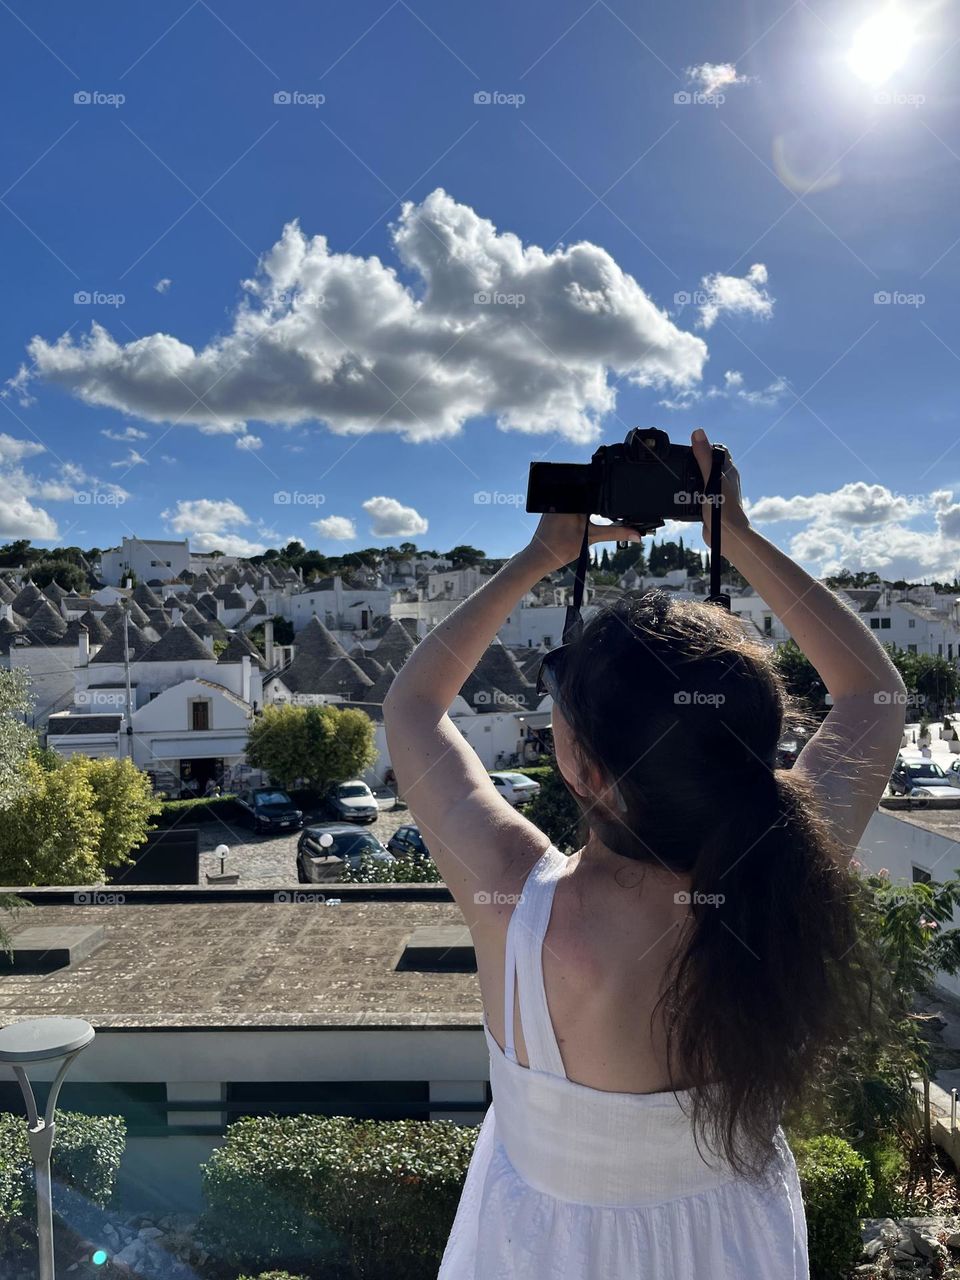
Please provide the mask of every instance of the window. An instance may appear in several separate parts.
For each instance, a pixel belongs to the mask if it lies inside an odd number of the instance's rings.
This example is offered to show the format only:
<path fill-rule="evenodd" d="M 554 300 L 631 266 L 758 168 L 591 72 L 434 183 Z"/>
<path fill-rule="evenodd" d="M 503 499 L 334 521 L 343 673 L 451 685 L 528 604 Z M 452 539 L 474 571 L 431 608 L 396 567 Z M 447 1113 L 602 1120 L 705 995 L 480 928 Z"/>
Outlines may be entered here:
<path fill-rule="evenodd" d="M 881 629 L 890 629 L 891 625 L 891 620 L 889 617 L 885 617 L 880 620 Z"/>
<path fill-rule="evenodd" d="M 943 656 L 943 648 L 942 644 L 938 644 L 937 648 L 938 656 Z"/>
<path fill-rule="evenodd" d="M 191 728 L 195 731 L 205 731 L 210 729 L 210 704 L 208 700 L 196 700 L 191 703 Z"/>
<path fill-rule="evenodd" d="M 917 644 L 908 644 L 907 649 L 909 653 L 917 654 Z"/>
<path fill-rule="evenodd" d="M 764 635 L 772 635 L 772 615 L 764 615 L 763 622 Z"/>
<path fill-rule="evenodd" d="M 870 627 L 875 630 L 880 628 L 880 624 L 881 620 L 877 617 L 870 617 Z"/>
<path fill-rule="evenodd" d="M 947 648 L 948 650 L 947 655 L 948 659 L 952 659 L 954 655 L 953 654 L 953 644 L 949 642 Z"/>
<path fill-rule="evenodd" d="M 912 877 L 913 883 L 930 884 L 932 881 L 932 876 L 930 872 L 914 864 L 912 867 Z"/>
<path fill-rule="evenodd" d="M 915 628 L 916 620 L 912 618 L 908 620 L 908 628 Z"/>

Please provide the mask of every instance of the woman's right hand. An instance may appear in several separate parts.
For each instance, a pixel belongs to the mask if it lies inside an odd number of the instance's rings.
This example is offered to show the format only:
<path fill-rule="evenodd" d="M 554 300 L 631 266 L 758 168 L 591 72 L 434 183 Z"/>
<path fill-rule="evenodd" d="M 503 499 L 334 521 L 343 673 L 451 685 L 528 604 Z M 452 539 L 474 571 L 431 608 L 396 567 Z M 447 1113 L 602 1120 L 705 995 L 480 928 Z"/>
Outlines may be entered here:
<path fill-rule="evenodd" d="M 723 534 L 750 528 L 748 517 L 743 509 L 739 474 L 728 453 L 722 474 L 722 488 L 721 525 Z M 698 428 L 692 433 L 691 444 L 694 455 L 701 469 L 705 485 L 708 481 L 712 468 L 712 446 L 704 431 Z M 710 525 L 711 505 L 705 502 L 702 508 L 704 541 L 710 547 Z"/>

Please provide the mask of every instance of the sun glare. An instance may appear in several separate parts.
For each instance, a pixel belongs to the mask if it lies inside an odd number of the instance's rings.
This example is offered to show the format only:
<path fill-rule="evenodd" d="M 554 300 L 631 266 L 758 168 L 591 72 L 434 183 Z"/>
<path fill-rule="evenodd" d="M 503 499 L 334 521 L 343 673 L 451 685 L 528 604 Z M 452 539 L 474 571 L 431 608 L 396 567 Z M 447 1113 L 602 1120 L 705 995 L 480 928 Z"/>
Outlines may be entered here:
<path fill-rule="evenodd" d="M 848 54 L 848 64 L 857 76 L 869 84 L 878 85 L 885 81 L 903 66 L 914 40 L 914 25 L 903 11 L 895 6 L 889 5 L 869 17 L 855 32 L 852 46 Z"/>

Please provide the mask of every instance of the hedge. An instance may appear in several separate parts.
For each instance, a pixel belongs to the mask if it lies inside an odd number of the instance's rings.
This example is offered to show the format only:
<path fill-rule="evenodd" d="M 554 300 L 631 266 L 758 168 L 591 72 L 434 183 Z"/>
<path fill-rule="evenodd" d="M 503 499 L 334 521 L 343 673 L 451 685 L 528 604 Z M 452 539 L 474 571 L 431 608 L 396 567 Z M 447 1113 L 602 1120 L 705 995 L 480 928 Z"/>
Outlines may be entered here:
<path fill-rule="evenodd" d="M 126 1126 L 121 1116 L 94 1116 L 58 1110 L 55 1114 L 56 1131 L 51 1163 L 55 1209 L 67 1199 L 72 1206 L 77 1200 L 103 1208 L 110 1202 L 125 1144 Z M 0 1252 L 6 1246 L 25 1246 L 36 1241 L 36 1206 L 32 1159 L 29 1148 L 26 1118 L 0 1111 Z M 65 1188 L 69 1188 L 78 1195 L 71 1196 Z"/>
<path fill-rule="evenodd" d="M 867 1162 L 846 1140 L 829 1135 L 795 1142 L 794 1149 L 803 1195 L 807 1224 L 811 1280 L 844 1280 L 859 1260 L 862 1252 L 861 1219 L 870 1204 L 874 1189 Z"/>
<path fill-rule="evenodd" d="M 339 1265 L 346 1275 L 371 1280 L 418 1280 L 436 1273 L 453 1219 L 478 1130 L 446 1121 L 377 1121 L 307 1115 L 290 1117 L 247 1117 L 229 1125 L 224 1143 L 201 1168 L 205 1206 L 197 1231 L 204 1247 L 225 1266 L 239 1266 L 252 1273 L 270 1267 L 320 1274 Z"/>

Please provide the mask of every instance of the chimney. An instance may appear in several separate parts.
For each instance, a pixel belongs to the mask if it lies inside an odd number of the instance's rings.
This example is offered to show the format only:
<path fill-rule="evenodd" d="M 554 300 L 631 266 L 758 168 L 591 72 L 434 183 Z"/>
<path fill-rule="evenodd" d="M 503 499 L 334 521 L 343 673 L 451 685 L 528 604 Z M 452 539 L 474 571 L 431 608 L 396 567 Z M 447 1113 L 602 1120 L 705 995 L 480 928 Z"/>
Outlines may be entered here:
<path fill-rule="evenodd" d="M 244 701 L 249 703 L 251 699 L 251 659 L 249 655 L 243 654 L 241 661 L 242 676 L 241 695 Z"/>
<path fill-rule="evenodd" d="M 273 670 L 274 666 L 274 630 L 273 619 L 269 617 L 265 620 L 264 629 L 265 662 L 268 670 Z"/>
<path fill-rule="evenodd" d="M 224 611 L 224 605 L 222 599 L 215 597 L 215 602 L 216 616 L 217 620 L 222 620 Z"/>
<path fill-rule="evenodd" d="M 125 589 L 132 591 L 133 587 L 133 583 L 132 578 L 128 578 L 125 580 L 124 585 Z"/>
<path fill-rule="evenodd" d="M 269 584 L 269 575 L 265 572 L 262 577 L 262 589 L 265 593 L 270 589 Z"/>
<path fill-rule="evenodd" d="M 182 610 L 178 607 L 171 607 L 170 611 L 171 615 L 172 625 L 178 625 L 182 620 Z"/>
<path fill-rule="evenodd" d="M 90 655 L 89 638 L 89 633 L 86 625 L 80 624 L 78 632 L 77 651 L 77 667 L 87 667 Z"/>

